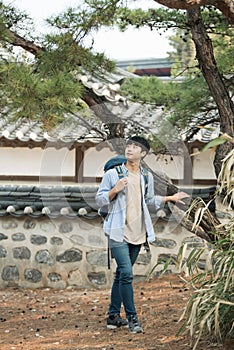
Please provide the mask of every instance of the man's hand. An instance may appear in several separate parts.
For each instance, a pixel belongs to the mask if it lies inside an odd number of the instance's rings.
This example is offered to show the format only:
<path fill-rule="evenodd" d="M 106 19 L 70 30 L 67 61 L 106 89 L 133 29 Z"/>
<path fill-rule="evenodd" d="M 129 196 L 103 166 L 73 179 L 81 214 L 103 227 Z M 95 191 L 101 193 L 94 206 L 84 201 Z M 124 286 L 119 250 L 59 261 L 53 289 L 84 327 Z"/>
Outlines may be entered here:
<path fill-rule="evenodd" d="M 120 191 L 124 190 L 124 188 L 126 188 L 128 184 L 128 180 L 125 176 L 124 178 L 120 179 L 116 184 L 114 187 L 116 192 L 117 193 L 122 192 Z"/>
<path fill-rule="evenodd" d="M 118 193 L 124 190 L 124 188 L 126 188 L 128 184 L 128 179 L 125 177 L 119 180 L 118 181 L 114 187 L 109 191 L 109 199 L 110 201 L 113 200 Z"/>
<path fill-rule="evenodd" d="M 168 202 L 170 201 L 178 203 L 185 204 L 185 203 L 182 199 L 190 197 L 187 193 L 183 192 L 178 192 L 174 194 L 175 195 L 163 197 L 163 202 Z"/>

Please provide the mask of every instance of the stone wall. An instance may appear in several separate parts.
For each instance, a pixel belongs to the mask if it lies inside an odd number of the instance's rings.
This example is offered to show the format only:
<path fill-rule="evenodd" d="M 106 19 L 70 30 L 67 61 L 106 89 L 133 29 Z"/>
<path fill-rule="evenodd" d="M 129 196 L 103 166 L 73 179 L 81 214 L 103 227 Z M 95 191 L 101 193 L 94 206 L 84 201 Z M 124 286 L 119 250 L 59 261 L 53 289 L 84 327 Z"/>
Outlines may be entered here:
<path fill-rule="evenodd" d="M 111 270 L 107 266 L 107 242 L 102 230 L 102 225 L 100 219 L 89 220 L 78 217 L 74 219 L 53 219 L 46 216 L 39 219 L 35 219 L 27 216 L 17 218 L 10 216 L 0 218 L 0 288 L 12 287 L 35 288 L 48 287 L 60 289 L 72 286 L 83 288 L 97 288 L 110 287 L 115 269 L 115 262 L 111 259 Z M 170 257 L 174 257 L 183 242 L 187 242 L 189 249 L 203 244 L 202 240 L 192 235 L 175 222 L 166 222 L 161 219 L 154 225 L 157 236 L 156 242 L 150 245 L 150 252 L 146 252 L 143 248 L 134 267 L 135 280 L 145 278 L 158 262 L 159 263 L 153 274 L 158 274 L 163 268 L 163 263 Z M 168 268 L 171 273 L 179 272 L 173 261 Z"/>

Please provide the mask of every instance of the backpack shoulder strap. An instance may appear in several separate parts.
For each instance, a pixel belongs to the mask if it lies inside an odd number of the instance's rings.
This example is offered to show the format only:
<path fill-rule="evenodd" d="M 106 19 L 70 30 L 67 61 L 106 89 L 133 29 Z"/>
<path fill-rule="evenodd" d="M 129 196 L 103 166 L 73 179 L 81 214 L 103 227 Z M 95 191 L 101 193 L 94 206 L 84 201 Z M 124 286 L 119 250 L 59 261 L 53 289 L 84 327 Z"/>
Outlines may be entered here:
<path fill-rule="evenodd" d="M 125 177 L 123 170 L 121 165 L 117 165 L 119 166 L 115 166 L 115 168 L 118 174 L 119 179 L 121 179 Z"/>
<path fill-rule="evenodd" d="M 145 197 L 146 197 L 148 189 L 148 170 L 146 168 L 142 167 L 142 173 L 144 177 L 145 187 Z M 118 174 L 119 179 L 121 179 L 125 177 L 125 174 L 124 173 L 121 165 L 117 165 L 119 166 L 115 166 L 115 168 Z"/>
<path fill-rule="evenodd" d="M 146 168 L 142 167 L 142 173 L 144 177 L 145 187 L 145 197 L 146 197 L 148 189 L 148 170 Z"/>

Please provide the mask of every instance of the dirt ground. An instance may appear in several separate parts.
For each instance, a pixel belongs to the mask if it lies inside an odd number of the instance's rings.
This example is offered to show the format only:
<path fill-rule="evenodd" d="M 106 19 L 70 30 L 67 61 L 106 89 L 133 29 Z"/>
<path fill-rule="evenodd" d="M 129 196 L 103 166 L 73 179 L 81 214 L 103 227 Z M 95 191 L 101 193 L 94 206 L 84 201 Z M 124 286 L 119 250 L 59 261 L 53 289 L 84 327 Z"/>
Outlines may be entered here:
<path fill-rule="evenodd" d="M 179 276 L 169 275 L 145 281 L 134 283 L 136 308 L 144 330 L 144 334 L 131 334 L 127 328 L 112 330 L 106 330 L 106 314 L 109 302 L 109 290 L 80 290 L 73 288 L 64 290 L 38 289 L 34 290 L 10 288 L 0 291 L 0 350 L 20 349 L 27 350 L 78 350 L 82 349 L 93 350 L 97 349 L 106 350 L 122 350 L 126 349 L 143 350 L 186 350 L 193 349 L 189 335 L 176 335 L 182 323 L 178 322 L 189 296 L 191 292 Z M 234 348 L 232 342 L 221 345 L 213 343 L 208 339 L 203 339 L 196 350 L 215 349 L 230 350 Z"/>

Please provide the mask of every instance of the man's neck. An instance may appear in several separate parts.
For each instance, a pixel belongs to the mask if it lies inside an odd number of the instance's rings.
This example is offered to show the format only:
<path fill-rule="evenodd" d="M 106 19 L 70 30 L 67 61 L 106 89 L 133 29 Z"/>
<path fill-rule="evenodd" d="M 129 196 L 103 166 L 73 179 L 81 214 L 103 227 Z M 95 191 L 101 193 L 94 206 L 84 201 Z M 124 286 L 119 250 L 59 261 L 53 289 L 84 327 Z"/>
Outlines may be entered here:
<path fill-rule="evenodd" d="M 132 172 L 138 172 L 140 168 L 140 161 L 138 162 L 132 162 L 128 160 L 126 163 L 126 165 L 125 165 L 128 170 Z"/>

